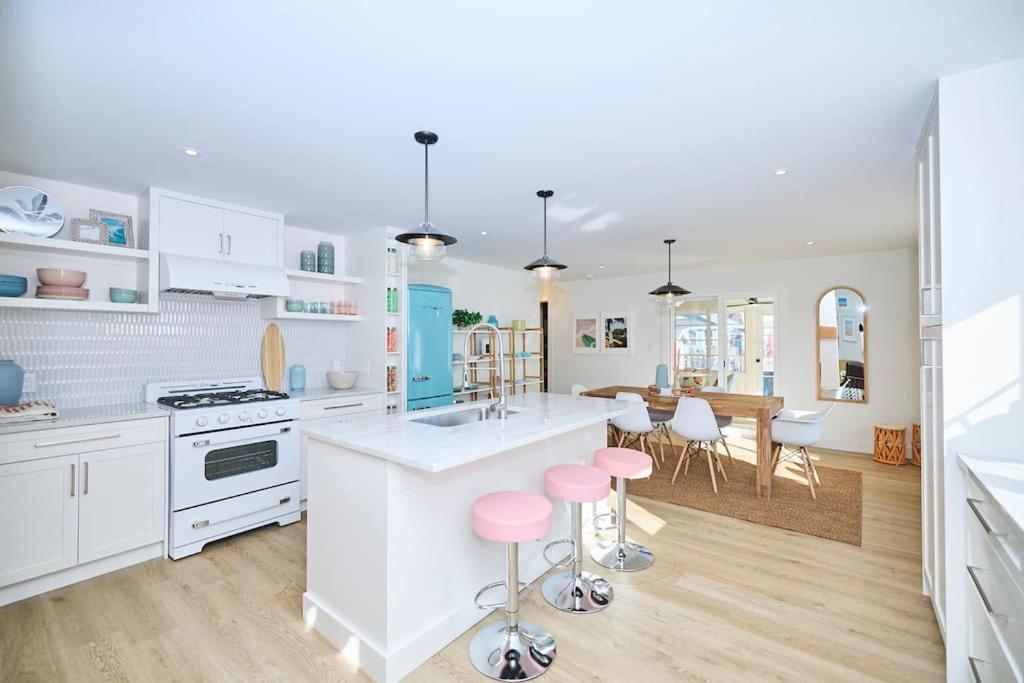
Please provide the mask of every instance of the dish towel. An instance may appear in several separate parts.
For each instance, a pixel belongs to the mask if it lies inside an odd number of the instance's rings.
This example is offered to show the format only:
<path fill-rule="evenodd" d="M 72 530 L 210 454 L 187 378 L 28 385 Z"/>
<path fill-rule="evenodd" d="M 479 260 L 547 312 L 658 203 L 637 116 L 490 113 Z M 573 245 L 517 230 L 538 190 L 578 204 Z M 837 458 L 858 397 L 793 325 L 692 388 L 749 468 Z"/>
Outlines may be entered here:
<path fill-rule="evenodd" d="M 58 411 L 56 407 L 49 403 L 37 401 L 31 401 L 12 406 L 0 406 L 0 425 L 24 422 L 55 419 L 58 417 Z"/>

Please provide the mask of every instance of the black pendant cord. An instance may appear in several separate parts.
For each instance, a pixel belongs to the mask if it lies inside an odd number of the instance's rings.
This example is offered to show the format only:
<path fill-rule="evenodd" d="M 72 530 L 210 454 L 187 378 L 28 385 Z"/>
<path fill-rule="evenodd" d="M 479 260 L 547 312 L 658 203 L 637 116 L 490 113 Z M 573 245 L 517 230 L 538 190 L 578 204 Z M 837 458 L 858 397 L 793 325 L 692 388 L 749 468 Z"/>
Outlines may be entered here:
<path fill-rule="evenodd" d="M 670 240 L 668 243 L 668 284 L 671 285 L 672 283 L 672 266 L 671 255 L 672 243 Z"/>
<path fill-rule="evenodd" d="M 424 185 L 425 189 L 424 198 L 424 223 L 429 223 L 429 152 L 430 144 L 424 144 L 425 156 L 425 180 Z"/>
<path fill-rule="evenodd" d="M 547 203 L 548 197 L 544 195 L 543 200 L 543 209 L 544 213 L 543 220 L 543 255 L 546 259 L 547 255 Z"/>

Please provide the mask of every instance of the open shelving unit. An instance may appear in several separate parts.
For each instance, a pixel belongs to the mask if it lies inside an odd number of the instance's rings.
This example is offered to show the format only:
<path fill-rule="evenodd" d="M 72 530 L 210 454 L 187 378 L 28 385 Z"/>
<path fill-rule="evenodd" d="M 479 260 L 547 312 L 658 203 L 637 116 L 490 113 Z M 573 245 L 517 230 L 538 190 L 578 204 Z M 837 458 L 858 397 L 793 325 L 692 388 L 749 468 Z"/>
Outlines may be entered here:
<path fill-rule="evenodd" d="M 498 330 L 505 345 L 507 375 L 505 385 L 509 395 L 527 391 L 529 387 L 538 387 L 537 391 L 544 391 L 544 358 L 540 351 L 543 347 L 543 330 L 535 327 L 517 331 L 504 326 Z M 474 332 L 470 342 L 470 355 L 468 360 L 452 361 L 458 380 L 454 385 L 460 387 L 463 367 L 468 365 L 470 374 L 470 384 L 473 388 L 458 389 L 453 392 L 456 397 L 469 396 L 469 400 L 479 400 L 485 397 L 496 398 L 498 389 L 497 354 L 493 351 L 496 347 L 496 333 L 488 330 Z M 454 329 L 453 349 L 461 353 L 464 342 L 462 335 L 468 334 L 468 330 Z M 529 353 L 529 356 L 516 356 L 517 353 Z"/>

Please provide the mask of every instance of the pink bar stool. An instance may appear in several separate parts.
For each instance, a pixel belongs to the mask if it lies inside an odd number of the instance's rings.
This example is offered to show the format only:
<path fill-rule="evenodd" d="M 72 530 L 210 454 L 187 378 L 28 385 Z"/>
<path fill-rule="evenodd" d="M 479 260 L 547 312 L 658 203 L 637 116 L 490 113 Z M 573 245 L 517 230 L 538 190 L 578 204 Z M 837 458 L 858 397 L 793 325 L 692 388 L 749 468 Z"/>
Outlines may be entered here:
<path fill-rule="evenodd" d="M 520 591 L 530 587 L 518 579 L 518 542 L 538 539 L 549 533 L 552 522 L 552 506 L 545 497 L 525 492 L 501 491 L 482 496 L 475 501 L 472 508 L 472 525 L 475 532 L 486 539 L 505 543 L 507 549 L 506 580 L 489 584 L 476 593 L 475 602 L 482 609 L 505 608 L 505 620 L 492 623 L 482 628 L 473 638 L 469 646 L 470 660 L 482 674 L 497 680 L 528 680 L 543 674 L 552 665 L 556 655 L 555 641 L 551 634 L 536 624 L 518 618 Z M 481 601 L 483 593 L 501 586 L 506 587 L 507 597 L 505 602 L 488 604 Z"/>
<path fill-rule="evenodd" d="M 594 613 L 610 605 L 615 593 L 610 583 L 600 576 L 582 570 L 583 552 L 582 525 L 582 503 L 599 501 L 606 498 L 610 490 L 610 474 L 594 466 L 575 464 L 562 464 L 547 469 L 545 473 L 545 492 L 551 497 L 571 502 L 571 538 L 553 541 L 545 547 L 545 559 L 553 566 L 560 568 L 572 567 L 570 571 L 559 572 L 549 577 L 542 585 L 542 594 L 548 603 L 559 610 L 579 614 Z M 548 558 L 547 552 L 553 545 L 566 543 L 572 545 L 572 560 L 567 563 L 556 563 Z"/>
<path fill-rule="evenodd" d="M 626 480 L 650 477 L 652 470 L 652 458 L 645 453 L 631 449 L 610 447 L 599 449 L 595 452 L 594 465 L 616 478 L 617 508 L 614 514 L 618 535 L 617 541 L 603 541 L 593 546 L 590 552 L 591 558 L 600 565 L 620 571 L 636 571 L 649 568 L 654 560 L 653 553 L 646 547 L 626 541 Z"/>

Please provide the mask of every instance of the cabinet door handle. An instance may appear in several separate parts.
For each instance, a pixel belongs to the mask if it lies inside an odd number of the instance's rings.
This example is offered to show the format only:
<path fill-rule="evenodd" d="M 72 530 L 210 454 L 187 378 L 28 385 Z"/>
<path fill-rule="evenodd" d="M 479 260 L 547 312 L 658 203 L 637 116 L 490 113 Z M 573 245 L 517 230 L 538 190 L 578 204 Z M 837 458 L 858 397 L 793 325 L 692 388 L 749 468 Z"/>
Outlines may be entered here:
<path fill-rule="evenodd" d="M 1006 618 L 1006 616 L 995 611 L 986 593 L 981 584 L 976 572 L 980 571 L 984 571 L 979 568 L 968 565 L 967 570 L 988 614 L 994 617 L 999 617 Z"/>
<path fill-rule="evenodd" d="M 70 466 L 71 468 L 71 477 L 70 475 L 71 484 L 70 497 L 75 497 L 76 471 L 76 466 L 73 462 Z"/>
<path fill-rule="evenodd" d="M 980 659 L 973 656 L 969 656 L 969 662 L 970 668 L 973 678 L 976 683 L 983 683 L 982 679 L 978 670 L 977 665 L 978 663 L 989 664 L 985 661 Z"/>
<path fill-rule="evenodd" d="M 83 495 L 88 495 L 89 479 L 89 462 L 85 460 L 84 465 Z"/>
<path fill-rule="evenodd" d="M 63 440 L 44 442 L 39 442 L 34 445 L 35 448 L 41 448 L 87 442 L 118 438 L 122 437 L 120 433 L 110 434 L 75 438 Z"/>
<path fill-rule="evenodd" d="M 224 252 L 224 234 L 220 232 L 219 237 L 219 248 L 218 253 L 223 254 Z"/>
<path fill-rule="evenodd" d="M 1005 533 L 998 532 L 994 530 L 978 507 L 978 505 L 984 501 L 972 498 L 967 498 L 967 503 L 978 519 L 983 528 L 987 534 L 997 537 L 1002 537 L 1006 535 Z"/>
<path fill-rule="evenodd" d="M 352 404 L 348 404 L 333 406 L 324 407 L 323 410 L 330 410 L 348 408 L 361 407 L 364 403 L 354 403 Z"/>
<path fill-rule="evenodd" d="M 227 255 L 230 255 L 232 250 L 232 236 L 229 234 L 227 234 Z"/>

